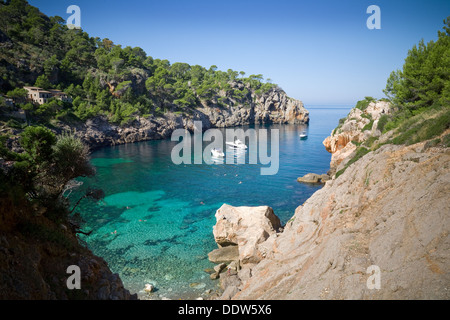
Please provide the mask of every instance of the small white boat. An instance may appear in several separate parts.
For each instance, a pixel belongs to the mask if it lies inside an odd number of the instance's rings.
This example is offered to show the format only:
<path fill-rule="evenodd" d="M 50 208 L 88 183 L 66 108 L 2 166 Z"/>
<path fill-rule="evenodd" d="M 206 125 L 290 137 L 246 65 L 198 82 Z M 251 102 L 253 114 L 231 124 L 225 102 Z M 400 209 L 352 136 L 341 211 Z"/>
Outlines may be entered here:
<path fill-rule="evenodd" d="M 220 157 L 224 157 L 225 155 L 223 151 L 219 148 L 220 149 L 213 148 L 211 151 L 213 157 L 219 158 Z"/>
<path fill-rule="evenodd" d="M 304 133 L 303 131 L 300 135 L 301 140 L 302 139 L 306 139 L 308 136 L 306 130 Z"/>
<path fill-rule="evenodd" d="M 249 148 L 240 140 L 238 139 L 234 142 L 226 142 L 227 145 L 237 148 L 241 149 L 245 149 Z"/>

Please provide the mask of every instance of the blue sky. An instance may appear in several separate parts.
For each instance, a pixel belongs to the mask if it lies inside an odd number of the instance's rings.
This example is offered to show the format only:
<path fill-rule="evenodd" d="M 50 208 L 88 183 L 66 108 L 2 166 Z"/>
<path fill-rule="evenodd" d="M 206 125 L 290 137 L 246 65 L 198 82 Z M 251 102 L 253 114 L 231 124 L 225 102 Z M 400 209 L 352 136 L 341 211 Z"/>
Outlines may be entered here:
<path fill-rule="evenodd" d="M 30 0 L 29 3 L 37 7 L 44 13 L 50 16 L 58 15 L 66 19 L 71 15 L 66 13 L 68 5 L 78 5 L 81 9 L 81 26 L 92 37 L 108 38 L 124 46 L 139 46 L 154 58 L 167 59 L 171 62 L 185 62 L 193 65 L 198 64 L 208 68 L 216 64 L 220 70 L 232 69 L 250 74 L 262 74 L 281 86 L 290 96 L 303 101 L 307 105 L 352 105 L 366 96 L 381 98 L 390 72 L 401 68 L 409 49 L 423 38 L 426 42 L 437 39 L 437 31 L 442 29 L 444 19 L 450 15 L 450 0 L 411 1 L 405 0 L 295 0 L 229 0 L 225 1 L 209 0 L 130 0 L 126 1 L 72 0 Z M 366 11 L 370 5 L 378 5 L 381 10 L 381 30 L 369 30 L 365 23 L 370 16 Z"/>

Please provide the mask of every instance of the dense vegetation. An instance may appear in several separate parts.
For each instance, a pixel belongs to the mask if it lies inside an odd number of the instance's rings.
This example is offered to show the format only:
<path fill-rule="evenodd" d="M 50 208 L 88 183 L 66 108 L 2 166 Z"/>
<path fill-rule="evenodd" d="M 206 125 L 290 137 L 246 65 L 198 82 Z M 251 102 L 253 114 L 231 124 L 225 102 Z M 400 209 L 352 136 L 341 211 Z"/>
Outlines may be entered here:
<path fill-rule="evenodd" d="M 66 196 L 76 184 L 70 183 L 76 178 L 82 176 L 91 176 L 96 173 L 89 161 L 89 150 L 79 139 L 67 134 L 57 136 L 47 128 L 39 126 L 28 126 L 20 135 L 20 145 L 24 152 L 14 152 L 5 146 L 6 138 L 0 137 L 0 190 L 3 195 L 13 192 L 12 197 L 20 199 L 36 206 L 45 208 L 45 215 L 53 221 L 62 221 L 67 222 L 74 210 L 68 210 L 69 204 Z M 89 190 L 83 199 L 87 197 L 96 198 L 102 197 L 102 191 Z M 74 227 L 78 224 L 72 223 Z"/>
<path fill-rule="evenodd" d="M 355 154 L 345 167 L 336 173 L 336 177 L 340 176 L 349 166 L 371 151 L 377 149 L 386 144 L 404 144 L 408 145 L 428 140 L 426 147 L 442 145 L 450 148 L 450 135 L 441 136 L 450 126 L 450 16 L 444 22 L 443 31 L 438 31 L 438 41 L 431 41 L 426 44 L 422 40 L 409 51 L 402 69 L 391 73 L 384 92 L 389 99 L 381 99 L 389 101 L 392 105 L 394 112 L 389 115 L 382 115 L 378 122 L 377 129 L 384 133 L 390 132 L 390 138 L 381 143 L 377 137 L 371 137 L 362 143 L 353 142 L 357 145 Z M 358 102 L 355 107 L 364 111 L 371 102 L 377 102 L 373 97 L 365 97 L 365 99 Z M 342 118 L 333 133 L 337 133 L 347 118 Z M 370 130 L 374 122 L 370 121 L 361 131 Z"/>
<path fill-rule="evenodd" d="M 82 120 L 101 114 L 106 115 L 112 122 L 125 123 L 137 116 L 158 115 L 167 111 L 186 113 L 202 104 L 221 106 L 237 104 L 247 106 L 252 98 L 251 94 L 260 95 L 276 86 L 268 82 L 264 84 L 262 75 L 251 75 L 245 78 L 245 71 L 238 72 L 230 69 L 226 72 L 219 71 L 215 65 L 207 69 L 198 65 L 192 66 L 186 63 L 171 63 L 166 60 L 154 59 L 138 47 L 125 47 L 115 44 L 110 40 L 91 37 L 85 32 L 75 29 L 69 30 L 61 17 L 47 17 L 25 0 L 0 1 L 0 38 L 3 44 L 0 48 L 0 92 L 14 98 L 19 94 L 16 90 L 24 85 L 33 85 L 44 88 L 56 88 L 64 91 L 74 98 L 73 104 L 51 101 L 41 106 L 23 105 L 31 122 L 47 122 L 52 119 L 62 119 L 67 121 Z"/>
<path fill-rule="evenodd" d="M 409 51 L 402 70 L 398 70 L 391 73 L 384 91 L 387 96 L 397 109 L 397 111 L 390 119 L 383 119 L 382 128 L 384 132 L 399 128 L 401 132 L 418 122 L 422 123 L 421 119 L 428 118 L 428 114 L 441 114 L 442 118 L 448 120 L 448 111 L 450 104 L 450 16 L 444 22 L 444 26 L 443 31 L 438 31 L 438 41 L 429 41 L 426 45 L 423 40 Z M 435 132 L 441 132 L 448 127 L 448 121 L 436 119 L 439 129 Z M 430 134 L 425 135 L 419 139 L 420 141 L 434 137 L 430 129 Z M 398 139 L 393 142 L 403 143 L 407 141 L 404 139 Z M 413 142 L 418 142 L 417 138 L 410 141 Z M 444 125 L 439 125 L 442 121 Z"/>
<path fill-rule="evenodd" d="M 401 106 L 403 110 L 414 111 L 419 111 L 424 108 L 428 108 L 437 105 L 450 105 L 450 16 L 445 21 L 444 31 L 438 31 L 438 41 L 431 41 L 426 44 L 422 40 L 409 51 L 402 70 L 392 72 L 387 82 L 387 86 L 384 92 L 390 98 L 394 104 Z"/>
<path fill-rule="evenodd" d="M 82 122 L 89 118 L 102 115 L 112 122 L 125 125 L 137 117 L 160 116 L 167 112 L 189 114 L 197 107 L 207 105 L 219 108 L 227 106 L 248 106 L 255 98 L 277 87 L 269 82 L 263 82 L 263 75 L 251 75 L 247 77 L 243 71 L 219 71 L 215 65 L 207 68 L 197 65 L 192 66 L 186 63 L 175 63 L 150 57 L 139 47 L 123 47 L 110 40 L 91 37 L 81 30 L 69 29 L 61 17 L 47 17 L 25 0 L 0 0 L 0 129 L 7 128 L 18 142 L 14 147 L 21 152 L 13 152 L 6 136 L 0 136 L 0 204 L 8 214 L 14 214 L 15 209 L 6 209 L 11 201 L 20 205 L 21 211 L 28 209 L 54 222 L 70 226 L 75 233 L 80 232 L 78 217 L 75 210 L 80 201 L 87 198 L 98 199 L 103 195 L 101 190 L 89 190 L 71 207 L 66 197 L 76 185 L 75 177 L 94 175 L 94 171 L 88 160 L 88 150 L 80 141 L 69 134 L 57 136 L 50 130 L 60 121 L 70 125 Z M 34 86 L 46 89 L 60 89 L 73 98 L 73 103 L 52 99 L 41 105 L 31 103 L 23 86 Z M 7 99 L 13 99 L 14 105 L 9 104 Z M 18 114 L 25 114 L 26 122 Z"/>

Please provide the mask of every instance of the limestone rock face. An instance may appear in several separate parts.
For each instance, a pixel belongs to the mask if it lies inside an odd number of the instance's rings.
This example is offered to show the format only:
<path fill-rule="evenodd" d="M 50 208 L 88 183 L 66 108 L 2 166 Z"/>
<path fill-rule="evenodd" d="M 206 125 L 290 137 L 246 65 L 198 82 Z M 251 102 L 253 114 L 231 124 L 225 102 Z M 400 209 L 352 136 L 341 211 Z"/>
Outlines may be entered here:
<path fill-rule="evenodd" d="M 309 123 L 309 114 L 304 107 L 302 102 L 288 97 L 282 90 L 273 90 L 256 101 L 255 112 L 255 121 L 262 123 L 291 123 L 289 124 L 305 123 Z"/>
<path fill-rule="evenodd" d="M 204 130 L 216 127 L 220 128 L 227 127 L 232 127 L 253 124 L 273 123 L 282 124 L 309 124 L 309 113 L 304 107 L 302 102 L 288 97 L 284 91 L 279 88 L 275 88 L 259 97 L 251 92 L 241 102 L 221 91 L 221 98 L 225 99 L 226 106 L 209 101 L 209 105 L 204 101 L 189 114 L 181 115 L 169 112 L 160 117 L 150 116 L 145 118 L 141 117 L 134 120 L 126 125 L 122 126 L 110 123 L 105 116 L 98 116 L 78 125 L 61 123 L 56 131 L 63 132 L 73 132 L 93 149 L 101 147 L 124 144 L 143 141 L 169 138 L 173 131 L 177 129 L 184 129 L 193 131 L 195 121 L 201 121 Z M 243 86 L 243 83 L 232 83 L 231 86 Z"/>
<path fill-rule="evenodd" d="M 345 160 L 357 149 L 356 145 L 351 142 L 361 143 L 373 136 L 380 136 L 381 132 L 377 128 L 380 117 L 384 114 L 390 114 L 392 111 L 392 107 L 389 102 L 381 101 L 370 103 L 368 107 L 363 111 L 356 108 L 352 109 L 342 124 L 328 137 L 322 142 L 328 152 L 332 153 L 332 157 L 330 165 L 330 174 L 332 175 L 342 168 L 346 164 Z M 366 126 L 370 126 L 369 130 Z"/>
<path fill-rule="evenodd" d="M 242 264 L 249 263 L 258 263 L 263 257 L 258 249 L 258 245 L 267 240 L 271 235 L 276 234 L 281 226 L 280 221 L 271 208 L 266 206 L 258 207 L 235 207 L 225 204 L 216 212 L 216 224 L 213 228 L 213 232 L 216 243 L 221 247 L 226 247 L 232 245 L 237 245 L 239 252 L 239 259 Z"/>
<path fill-rule="evenodd" d="M 270 253 L 255 266 L 248 270 L 239 291 L 232 298 L 253 300 L 262 299 L 369 299 L 449 299 L 450 267 L 450 205 L 448 199 L 450 192 L 450 148 L 425 148 L 425 141 L 411 146 L 386 145 L 368 154 L 352 165 L 339 177 L 329 181 L 300 207 L 284 228 L 283 232 L 273 239 L 269 247 Z M 379 270 L 379 289 L 367 285 L 374 268 Z"/>

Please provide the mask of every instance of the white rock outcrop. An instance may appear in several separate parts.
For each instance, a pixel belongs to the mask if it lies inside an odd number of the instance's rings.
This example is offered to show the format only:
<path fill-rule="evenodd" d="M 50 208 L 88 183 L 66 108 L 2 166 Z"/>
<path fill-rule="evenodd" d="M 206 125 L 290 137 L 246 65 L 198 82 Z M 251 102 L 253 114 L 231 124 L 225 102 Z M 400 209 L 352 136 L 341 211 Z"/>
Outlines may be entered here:
<path fill-rule="evenodd" d="M 330 165 L 330 173 L 333 174 L 341 169 L 346 164 L 345 159 L 351 159 L 350 155 L 356 150 L 357 146 L 351 142 L 361 143 L 373 136 L 378 137 L 382 134 L 378 129 L 378 122 L 382 115 L 392 113 L 392 107 L 390 103 L 385 101 L 378 101 L 376 102 L 371 102 L 365 110 L 363 111 L 357 108 L 353 108 L 348 115 L 343 123 L 337 128 L 333 132 L 330 136 L 325 139 L 323 143 L 327 151 L 331 153 L 332 157 Z M 365 128 L 372 122 L 369 129 Z"/>
<path fill-rule="evenodd" d="M 225 204 L 216 212 L 216 224 L 213 228 L 213 232 L 215 240 L 219 247 L 234 246 L 238 246 L 239 254 L 239 260 L 242 264 L 259 262 L 264 257 L 258 249 L 258 246 L 264 242 L 272 235 L 277 233 L 281 227 L 280 221 L 271 208 L 266 206 L 256 207 L 235 207 Z"/>

